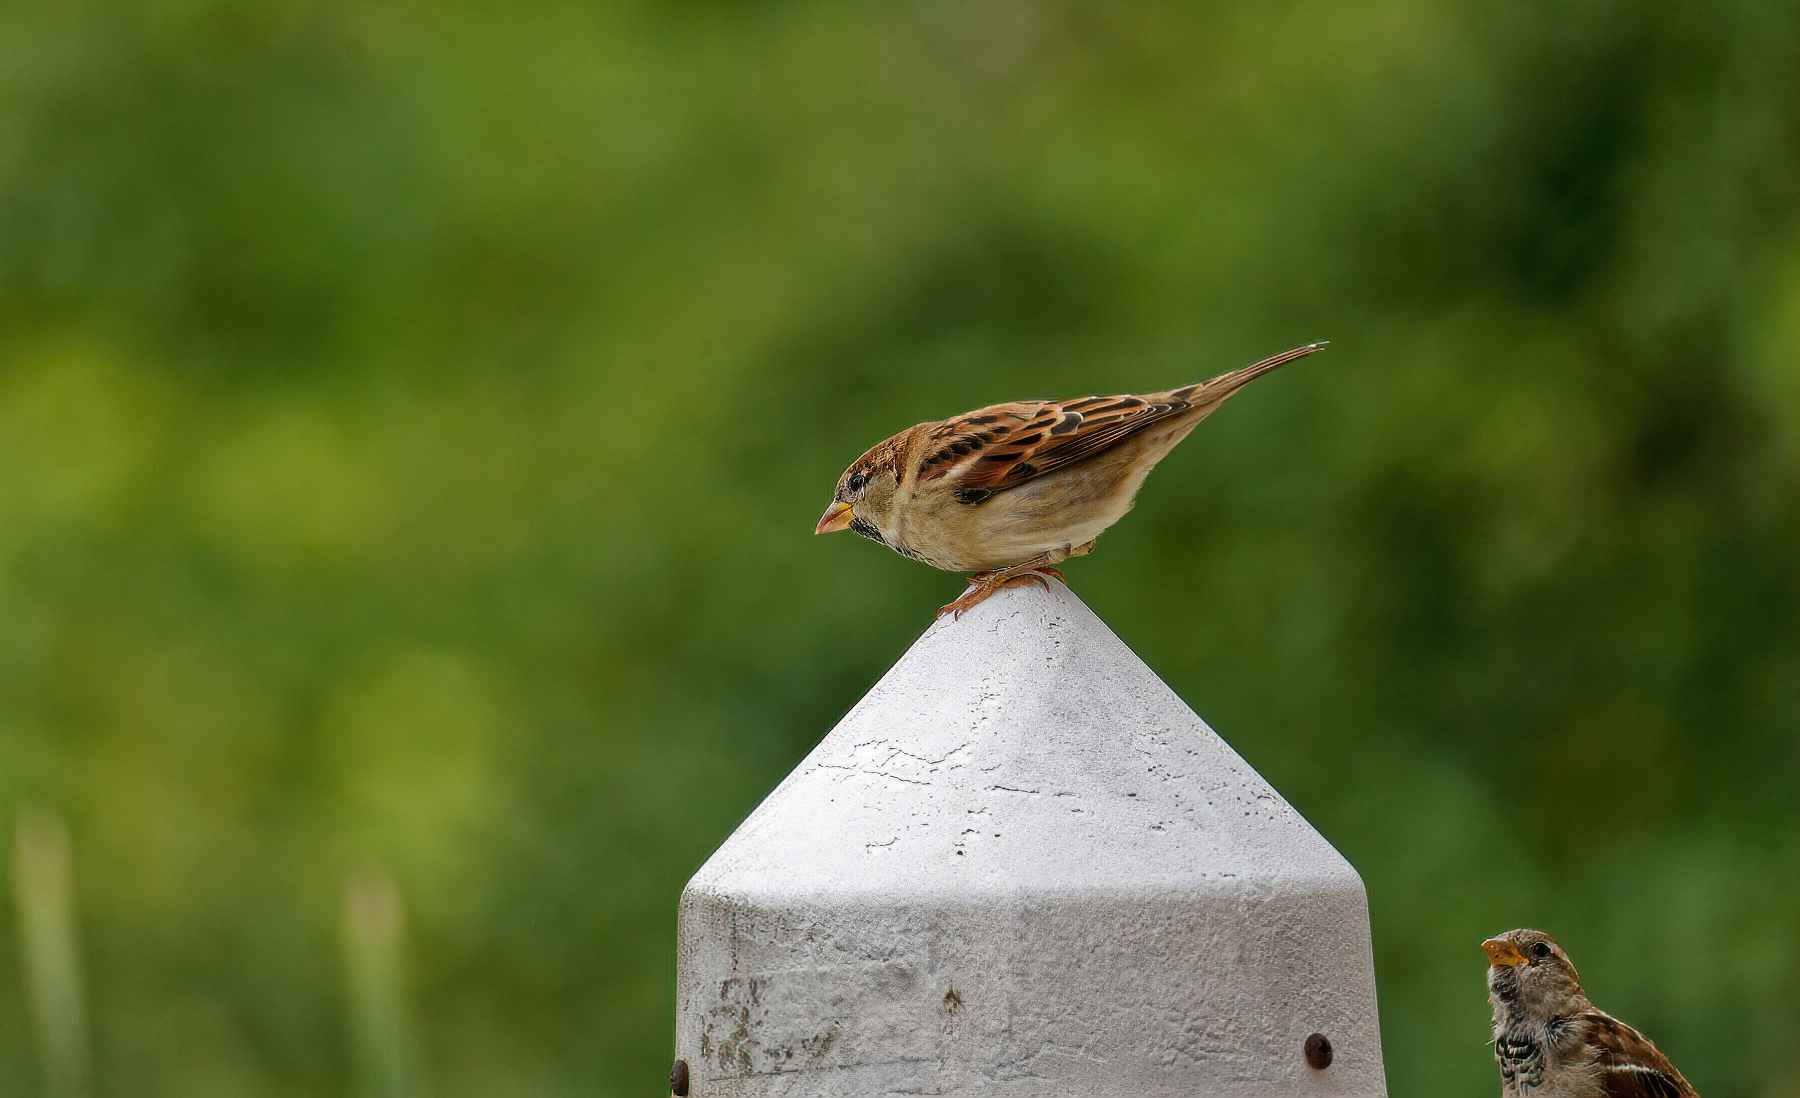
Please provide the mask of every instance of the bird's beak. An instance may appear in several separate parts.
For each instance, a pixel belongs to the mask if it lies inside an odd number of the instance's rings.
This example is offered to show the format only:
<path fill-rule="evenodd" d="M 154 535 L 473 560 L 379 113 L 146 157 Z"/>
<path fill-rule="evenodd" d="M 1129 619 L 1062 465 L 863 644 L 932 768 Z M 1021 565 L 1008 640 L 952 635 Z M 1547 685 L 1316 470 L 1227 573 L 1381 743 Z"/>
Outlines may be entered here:
<path fill-rule="evenodd" d="M 1485 940 L 1481 945 L 1489 958 L 1492 965 L 1496 967 L 1515 967 L 1525 963 L 1526 959 L 1513 942 L 1499 937 Z"/>
<path fill-rule="evenodd" d="M 851 504 L 841 501 L 834 501 L 826 511 L 815 529 L 815 535 L 840 531 L 848 528 L 855 518 Z"/>

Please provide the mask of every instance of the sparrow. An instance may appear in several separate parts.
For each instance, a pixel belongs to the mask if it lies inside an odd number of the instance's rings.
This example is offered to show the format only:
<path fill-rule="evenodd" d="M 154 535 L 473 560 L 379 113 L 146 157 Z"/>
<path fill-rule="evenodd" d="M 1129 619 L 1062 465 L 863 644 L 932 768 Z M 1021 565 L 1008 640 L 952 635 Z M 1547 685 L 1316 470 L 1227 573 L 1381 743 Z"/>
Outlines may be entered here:
<path fill-rule="evenodd" d="M 916 424 L 874 446 L 844 470 L 815 534 L 847 529 L 941 570 L 970 572 L 971 589 L 937 613 L 959 615 L 1005 586 L 1063 578 L 1054 564 L 1091 552 L 1098 536 L 1130 510 L 1149 471 L 1202 420 L 1247 382 L 1326 345 L 1320 340 L 1214 378 L 1167 391 L 1140 395 L 1092 396 L 1060 401 L 1030 400 L 996 404 L 944 420 Z"/>
<path fill-rule="evenodd" d="M 1493 1014 L 1495 1054 L 1500 1066 L 1503 1098 L 1698 1098 L 1694 1089 L 1648 1038 L 1593 1006 L 1584 993 L 1575 968 L 1556 940 L 1538 930 L 1515 929 L 1481 943 L 1490 962 L 1488 985 Z"/>

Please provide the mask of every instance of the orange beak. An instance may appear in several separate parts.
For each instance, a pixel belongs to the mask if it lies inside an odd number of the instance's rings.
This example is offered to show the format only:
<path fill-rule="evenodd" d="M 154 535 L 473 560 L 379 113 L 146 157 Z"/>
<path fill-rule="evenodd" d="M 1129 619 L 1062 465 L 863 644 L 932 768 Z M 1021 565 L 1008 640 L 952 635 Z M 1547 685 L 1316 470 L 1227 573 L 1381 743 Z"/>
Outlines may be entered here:
<path fill-rule="evenodd" d="M 1482 947 L 1494 967 L 1515 967 L 1526 963 L 1526 959 L 1511 941 L 1501 938 L 1492 938 L 1482 942 Z"/>
<path fill-rule="evenodd" d="M 815 535 L 835 532 L 848 529 L 855 517 L 850 503 L 835 500 L 826 511 L 815 529 Z"/>

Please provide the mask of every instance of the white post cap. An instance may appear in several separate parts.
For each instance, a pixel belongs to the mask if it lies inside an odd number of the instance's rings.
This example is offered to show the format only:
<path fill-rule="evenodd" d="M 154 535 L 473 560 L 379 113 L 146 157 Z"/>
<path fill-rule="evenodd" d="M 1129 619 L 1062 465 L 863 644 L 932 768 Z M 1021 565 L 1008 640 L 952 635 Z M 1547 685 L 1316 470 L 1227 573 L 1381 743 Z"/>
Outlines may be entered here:
<path fill-rule="evenodd" d="M 1384 1095 L 1366 895 L 1353 868 L 1065 587 L 1006 589 L 962 617 L 937 621 L 705 863 L 681 896 L 676 1044 L 694 1095 Z"/>

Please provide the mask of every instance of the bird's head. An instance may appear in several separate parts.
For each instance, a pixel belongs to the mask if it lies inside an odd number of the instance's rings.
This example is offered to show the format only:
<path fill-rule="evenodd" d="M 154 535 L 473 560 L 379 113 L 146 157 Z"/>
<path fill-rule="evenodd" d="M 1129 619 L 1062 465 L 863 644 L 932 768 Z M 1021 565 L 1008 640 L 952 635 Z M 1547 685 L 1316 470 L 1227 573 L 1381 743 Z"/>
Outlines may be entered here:
<path fill-rule="evenodd" d="M 900 448 L 897 443 L 911 431 L 881 443 L 857 459 L 842 475 L 837 484 L 833 500 L 816 527 L 815 534 L 823 534 L 847 529 L 878 542 L 887 543 L 882 531 L 887 529 L 903 475 Z"/>
<path fill-rule="evenodd" d="M 1481 945 L 1489 960 L 1488 987 L 1497 1005 L 1506 1004 L 1544 1010 L 1554 1015 L 1584 997 L 1577 972 L 1567 955 L 1554 939 L 1540 930 L 1516 929 L 1486 940 Z"/>

